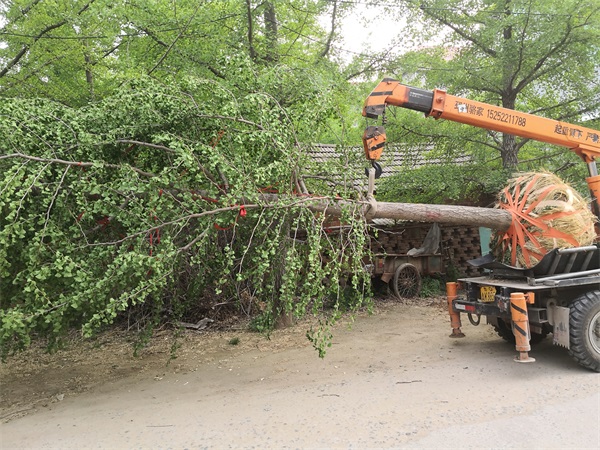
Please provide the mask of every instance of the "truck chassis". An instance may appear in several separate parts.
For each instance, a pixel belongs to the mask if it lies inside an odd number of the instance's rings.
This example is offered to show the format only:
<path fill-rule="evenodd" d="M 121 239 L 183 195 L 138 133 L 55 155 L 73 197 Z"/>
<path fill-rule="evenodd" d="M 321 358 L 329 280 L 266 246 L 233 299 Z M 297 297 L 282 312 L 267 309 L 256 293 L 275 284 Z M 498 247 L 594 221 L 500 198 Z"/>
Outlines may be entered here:
<path fill-rule="evenodd" d="M 489 255 L 470 262 L 474 266 L 484 269 L 489 273 L 484 276 L 460 279 L 459 284 L 464 288 L 464 295 L 458 296 L 454 293 L 456 288 L 449 282 L 448 299 L 453 331 L 451 337 L 463 337 L 459 314 L 467 314 L 472 324 L 479 324 L 481 316 L 486 316 L 488 324 L 492 325 L 501 337 L 515 344 L 519 355 L 515 361 L 524 362 L 534 361 L 529 357 L 530 345 L 539 342 L 549 334 L 553 335 L 553 343 L 567 348 L 572 357 L 584 367 L 600 373 L 600 246 L 594 245 L 567 249 L 556 249 L 547 254 L 537 265 L 529 269 L 519 269 L 497 262 Z"/>

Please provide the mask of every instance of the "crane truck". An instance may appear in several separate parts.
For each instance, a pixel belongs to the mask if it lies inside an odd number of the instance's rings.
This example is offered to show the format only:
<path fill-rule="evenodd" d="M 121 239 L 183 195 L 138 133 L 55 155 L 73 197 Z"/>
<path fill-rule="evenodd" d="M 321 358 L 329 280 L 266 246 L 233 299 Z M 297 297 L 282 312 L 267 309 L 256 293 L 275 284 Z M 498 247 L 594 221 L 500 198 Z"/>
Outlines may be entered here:
<path fill-rule="evenodd" d="M 448 308 L 452 330 L 451 338 L 465 337 L 461 329 L 461 314 L 466 314 L 472 324 L 479 324 L 483 315 L 502 338 L 515 344 L 517 362 L 531 362 L 535 359 L 530 357 L 531 345 L 540 341 L 551 333 L 555 344 L 566 347 L 573 358 L 582 366 L 600 373 L 600 244 L 596 235 L 595 244 L 581 247 L 557 248 L 548 252 L 533 267 L 519 268 L 496 261 L 490 253 L 469 263 L 484 270 L 486 275 L 461 279 L 447 283 Z M 595 160 L 600 156 L 600 131 L 568 123 L 452 95 L 441 89 L 430 91 L 408 86 L 390 78 L 384 78 L 365 100 L 362 115 L 370 119 L 384 118 L 387 106 L 401 107 L 420 112 L 435 119 L 444 119 L 489 130 L 506 133 L 572 149 L 587 165 L 589 174 L 586 180 L 590 191 L 592 212 L 600 219 L 600 178 Z M 375 177 L 381 174 L 381 167 L 378 163 L 387 140 L 384 125 L 367 126 L 363 136 L 363 145 L 366 157 L 375 170 L 370 170 Z"/>

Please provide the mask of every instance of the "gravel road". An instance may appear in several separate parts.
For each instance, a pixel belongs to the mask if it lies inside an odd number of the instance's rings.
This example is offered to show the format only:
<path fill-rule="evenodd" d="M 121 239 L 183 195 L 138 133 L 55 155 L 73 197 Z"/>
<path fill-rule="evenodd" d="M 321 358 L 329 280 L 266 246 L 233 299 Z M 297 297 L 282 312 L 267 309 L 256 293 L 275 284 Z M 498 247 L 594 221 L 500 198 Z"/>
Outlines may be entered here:
<path fill-rule="evenodd" d="M 145 370 L 99 382 L 83 392 L 64 395 L 59 401 L 36 404 L 29 413 L 0 424 L 2 448 L 45 448 L 68 449 L 99 448 L 251 448 L 263 449 L 298 448 L 526 448 L 531 449 L 600 448 L 600 375 L 579 367 L 562 348 L 552 346 L 550 337 L 530 353 L 538 361 L 525 365 L 513 362 L 514 349 L 495 335 L 491 327 L 464 325 L 466 339 L 450 340 L 448 319 L 439 306 L 393 304 L 377 310 L 373 316 L 360 317 L 350 330 L 340 326 L 334 334 L 334 344 L 323 361 L 298 332 L 283 346 L 277 346 L 278 333 L 269 341 L 261 338 L 242 351 L 231 346 L 223 346 L 209 358 L 194 349 L 193 340 L 186 340 L 176 365 L 145 361 Z M 12 393 L 20 381 L 4 372 L 3 392 Z M 98 368 L 110 363 L 96 354 Z M 69 369 L 78 371 L 78 362 Z"/>

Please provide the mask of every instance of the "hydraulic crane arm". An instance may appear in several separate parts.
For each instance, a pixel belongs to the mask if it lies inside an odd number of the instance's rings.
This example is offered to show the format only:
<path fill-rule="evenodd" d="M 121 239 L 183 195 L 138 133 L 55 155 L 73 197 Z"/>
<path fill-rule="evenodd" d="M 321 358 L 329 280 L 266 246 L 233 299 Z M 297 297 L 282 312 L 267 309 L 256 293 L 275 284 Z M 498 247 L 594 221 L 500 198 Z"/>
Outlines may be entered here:
<path fill-rule="evenodd" d="M 592 209 L 600 219 L 600 179 L 595 160 L 600 157 L 600 131 L 568 123 L 546 118 L 456 96 L 451 95 L 440 89 L 429 91 L 404 85 L 396 80 L 384 78 L 366 99 L 362 114 L 369 118 L 376 118 L 384 114 L 386 106 L 391 105 L 422 112 L 436 119 L 445 119 L 490 130 L 501 132 L 569 148 L 587 163 L 590 176 L 586 180 L 593 198 Z M 373 162 L 380 158 L 386 139 L 384 126 L 369 126 L 362 137 L 366 158 Z"/>
<path fill-rule="evenodd" d="M 419 111 L 436 119 L 445 119 L 482 128 L 511 134 L 569 148 L 580 156 L 588 164 L 600 156 L 600 131 L 509 109 L 448 94 L 444 91 L 437 89 L 429 91 L 407 86 L 386 77 L 371 93 L 364 104 L 363 117 L 376 118 L 383 114 L 386 106 L 391 105 Z"/>

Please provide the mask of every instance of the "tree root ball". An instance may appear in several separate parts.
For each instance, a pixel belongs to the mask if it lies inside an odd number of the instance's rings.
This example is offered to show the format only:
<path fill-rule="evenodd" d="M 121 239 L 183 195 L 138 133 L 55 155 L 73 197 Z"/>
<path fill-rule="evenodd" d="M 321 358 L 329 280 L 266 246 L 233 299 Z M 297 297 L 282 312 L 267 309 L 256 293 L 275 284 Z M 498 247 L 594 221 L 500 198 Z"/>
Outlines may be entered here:
<path fill-rule="evenodd" d="M 596 218 L 589 208 L 588 202 L 577 192 L 555 175 L 547 172 L 532 172 L 519 174 L 509 181 L 508 185 L 498 196 L 498 201 L 495 207 L 509 211 L 512 216 L 512 223 L 508 230 L 496 233 L 492 240 L 492 250 L 496 259 L 512 266 L 528 268 L 537 264 L 546 253 L 555 248 L 567 248 L 590 245 L 595 241 L 596 235 L 594 226 Z"/>

